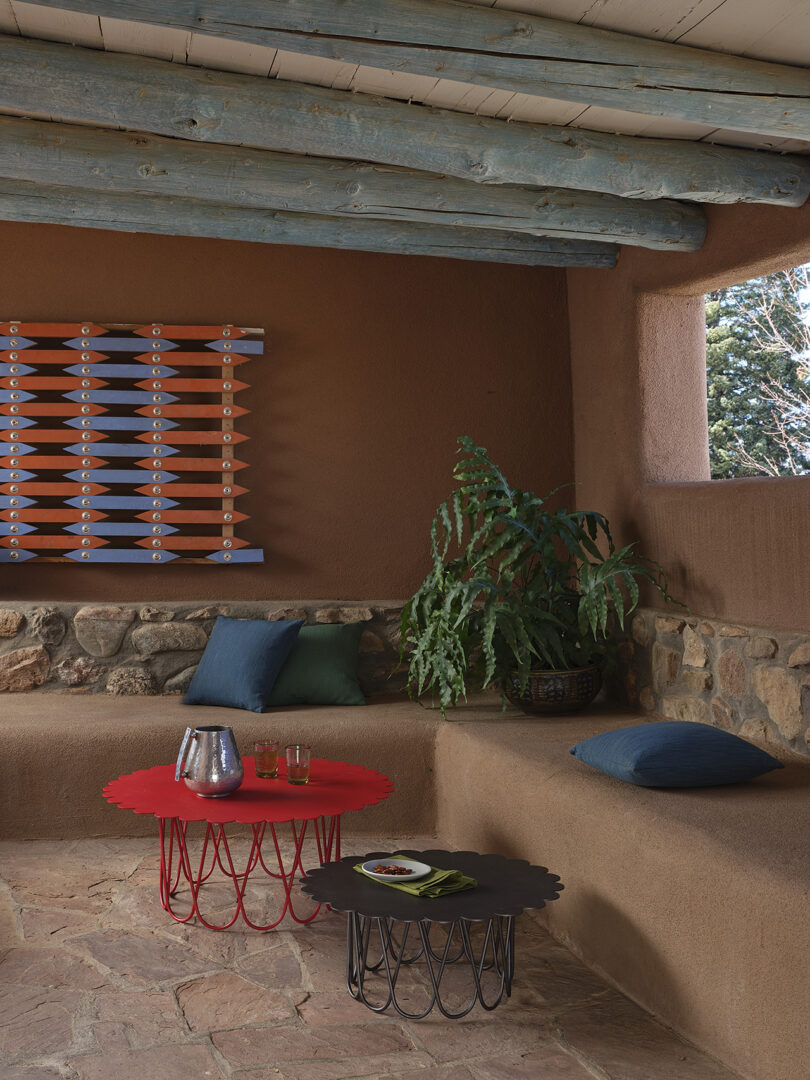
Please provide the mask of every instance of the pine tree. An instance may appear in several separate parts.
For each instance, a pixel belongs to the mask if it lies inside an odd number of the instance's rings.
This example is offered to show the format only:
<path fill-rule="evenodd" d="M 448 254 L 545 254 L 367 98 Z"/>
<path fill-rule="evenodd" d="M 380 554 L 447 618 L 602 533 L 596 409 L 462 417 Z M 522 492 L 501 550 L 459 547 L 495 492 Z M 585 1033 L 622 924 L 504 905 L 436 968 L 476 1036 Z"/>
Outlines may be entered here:
<path fill-rule="evenodd" d="M 808 265 L 714 291 L 707 298 L 707 379 L 711 475 L 719 479 L 763 472 L 772 475 L 809 471 L 810 409 L 802 411 L 810 384 L 810 328 L 807 321 L 810 311 Z"/>

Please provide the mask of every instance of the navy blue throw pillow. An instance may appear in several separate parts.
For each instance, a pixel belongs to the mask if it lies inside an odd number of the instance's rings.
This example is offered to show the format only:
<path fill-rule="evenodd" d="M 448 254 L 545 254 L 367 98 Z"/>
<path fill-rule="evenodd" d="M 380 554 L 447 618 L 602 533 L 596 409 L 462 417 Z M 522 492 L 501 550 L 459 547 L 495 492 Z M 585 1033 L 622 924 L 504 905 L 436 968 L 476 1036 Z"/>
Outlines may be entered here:
<path fill-rule="evenodd" d="M 672 788 L 711 786 L 741 782 L 784 766 L 781 762 L 756 746 L 733 734 L 705 724 L 683 721 L 659 721 L 602 733 L 580 743 L 569 752 L 581 761 L 613 777 L 638 786 Z"/>
<path fill-rule="evenodd" d="M 242 620 L 218 616 L 205 650 L 182 703 L 224 706 L 262 712 L 274 683 L 294 644 L 303 621 Z"/>

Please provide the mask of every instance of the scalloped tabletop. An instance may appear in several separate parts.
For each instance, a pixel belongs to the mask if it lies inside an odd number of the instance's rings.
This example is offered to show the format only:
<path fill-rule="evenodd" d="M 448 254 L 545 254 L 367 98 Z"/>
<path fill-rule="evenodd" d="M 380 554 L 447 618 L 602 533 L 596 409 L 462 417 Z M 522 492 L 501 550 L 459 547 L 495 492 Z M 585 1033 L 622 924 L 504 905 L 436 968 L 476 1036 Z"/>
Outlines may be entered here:
<path fill-rule="evenodd" d="M 256 778 L 253 756 L 247 756 L 243 758 L 245 777 L 240 788 L 232 794 L 221 798 L 202 798 L 193 794 L 182 781 L 174 782 L 175 765 L 161 765 L 124 775 L 110 782 L 104 789 L 104 796 L 110 803 L 139 814 L 150 814 L 160 818 L 178 818 L 185 821 L 206 821 L 213 824 L 271 822 L 275 823 L 337 815 L 381 802 L 393 792 L 393 783 L 386 775 L 363 766 L 321 759 L 312 759 L 309 785 L 294 786 L 286 782 L 286 762 L 279 756 L 279 777 L 272 780 Z"/>
<path fill-rule="evenodd" d="M 528 862 L 499 855 L 437 849 L 422 851 L 403 849 L 394 852 L 371 852 L 361 856 L 351 856 L 308 870 L 301 890 L 315 901 L 329 904 L 334 910 L 356 913 L 365 917 L 412 921 L 450 922 L 460 919 L 483 921 L 499 916 L 516 916 L 528 909 L 537 909 L 556 899 L 564 887 L 558 876 Z M 370 859 L 384 859 L 395 854 L 415 859 L 440 869 L 457 869 L 477 880 L 477 887 L 468 891 L 435 898 L 418 897 L 399 891 L 356 872 L 354 866 Z"/>

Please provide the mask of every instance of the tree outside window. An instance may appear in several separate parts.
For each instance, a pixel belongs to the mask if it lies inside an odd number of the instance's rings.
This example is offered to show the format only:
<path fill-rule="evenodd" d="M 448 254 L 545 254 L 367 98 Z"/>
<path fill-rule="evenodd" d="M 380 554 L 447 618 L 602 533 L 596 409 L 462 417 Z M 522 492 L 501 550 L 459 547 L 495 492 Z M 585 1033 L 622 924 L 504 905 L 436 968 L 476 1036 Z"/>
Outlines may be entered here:
<path fill-rule="evenodd" d="M 711 293 L 706 297 L 708 406 L 711 472 L 713 479 L 757 475 L 781 476 L 810 473 L 810 263 L 764 277 L 754 279 Z"/>

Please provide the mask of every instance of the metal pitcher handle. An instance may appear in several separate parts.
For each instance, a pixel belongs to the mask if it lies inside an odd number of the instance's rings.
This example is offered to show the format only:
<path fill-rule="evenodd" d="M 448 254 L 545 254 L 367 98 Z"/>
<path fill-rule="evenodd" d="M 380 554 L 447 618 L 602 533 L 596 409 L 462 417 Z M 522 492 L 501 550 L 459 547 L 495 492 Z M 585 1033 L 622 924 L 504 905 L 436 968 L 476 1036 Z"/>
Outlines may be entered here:
<path fill-rule="evenodd" d="M 180 749 L 176 764 L 175 781 L 178 781 L 186 775 L 184 768 L 185 763 L 184 758 L 191 739 L 196 737 L 195 731 L 189 727 L 186 730 Z"/>

